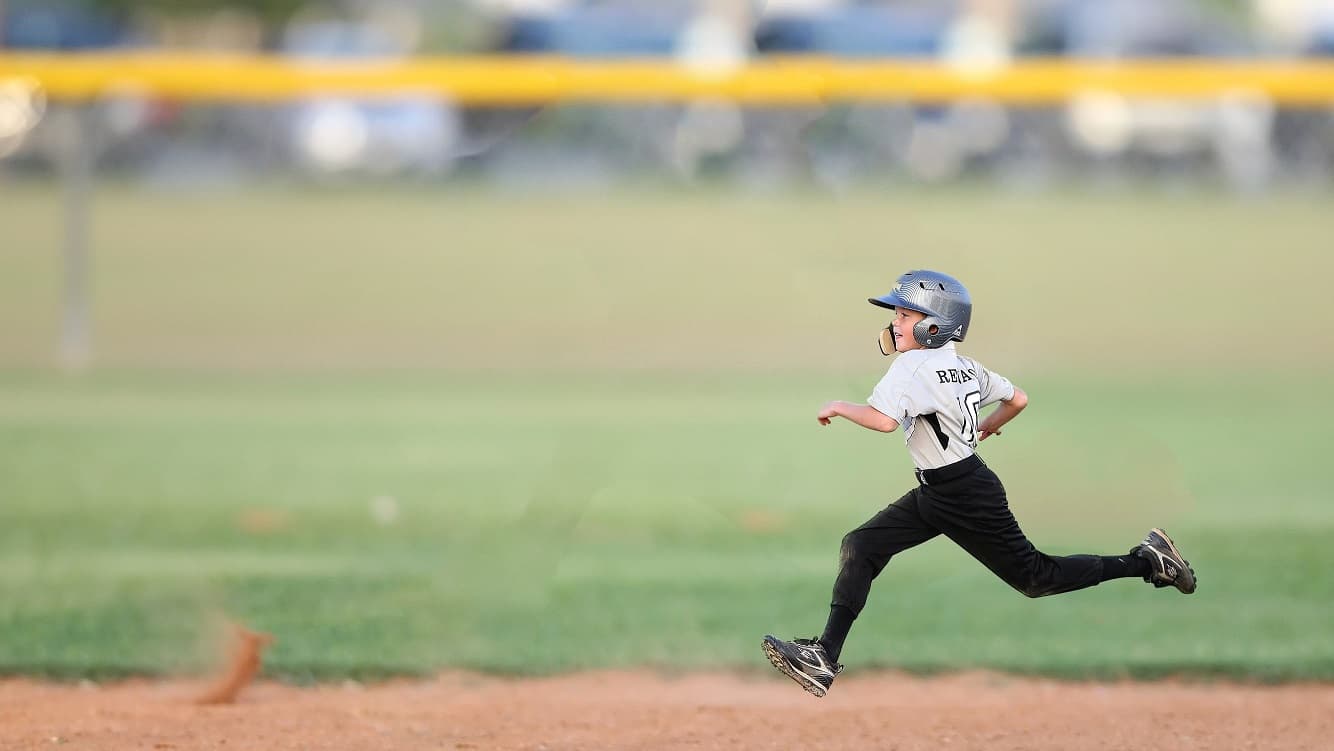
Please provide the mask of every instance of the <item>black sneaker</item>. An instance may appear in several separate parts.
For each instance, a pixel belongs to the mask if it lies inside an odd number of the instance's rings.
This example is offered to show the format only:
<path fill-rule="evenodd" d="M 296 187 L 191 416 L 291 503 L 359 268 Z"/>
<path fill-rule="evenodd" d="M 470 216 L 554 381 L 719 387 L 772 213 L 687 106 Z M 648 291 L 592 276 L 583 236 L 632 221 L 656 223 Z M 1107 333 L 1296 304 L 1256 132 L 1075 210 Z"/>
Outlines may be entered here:
<path fill-rule="evenodd" d="M 1173 542 L 1163 530 L 1154 527 L 1139 545 L 1131 549 L 1130 553 L 1149 562 L 1151 571 L 1144 581 L 1153 583 L 1157 587 L 1175 586 L 1180 592 L 1187 594 L 1193 593 L 1196 588 L 1196 578 L 1193 570 L 1177 549 Z"/>
<path fill-rule="evenodd" d="M 840 664 L 834 664 L 829 660 L 824 646 L 816 639 L 796 639 L 787 642 L 767 634 L 762 641 L 762 647 L 770 662 L 779 670 L 794 680 L 808 692 L 817 697 L 824 697 L 836 676 L 844 667 Z"/>

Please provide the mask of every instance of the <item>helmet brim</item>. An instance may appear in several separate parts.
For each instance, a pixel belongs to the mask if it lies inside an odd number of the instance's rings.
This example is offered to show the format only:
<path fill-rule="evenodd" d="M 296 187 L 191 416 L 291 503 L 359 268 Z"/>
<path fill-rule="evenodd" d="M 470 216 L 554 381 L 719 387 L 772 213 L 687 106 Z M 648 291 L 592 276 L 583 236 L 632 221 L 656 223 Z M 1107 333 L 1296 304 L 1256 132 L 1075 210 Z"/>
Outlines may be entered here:
<path fill-rule="evenodd" d="M 879 307 L 890 309 L 895 309 L 901 307 L 931 316 L 938 315 L 936 312 L 926 309 L 922 306 L 914 304 L 903 298 L 896 291 L 876 298 L 868 298 L 868 302 Z"/>

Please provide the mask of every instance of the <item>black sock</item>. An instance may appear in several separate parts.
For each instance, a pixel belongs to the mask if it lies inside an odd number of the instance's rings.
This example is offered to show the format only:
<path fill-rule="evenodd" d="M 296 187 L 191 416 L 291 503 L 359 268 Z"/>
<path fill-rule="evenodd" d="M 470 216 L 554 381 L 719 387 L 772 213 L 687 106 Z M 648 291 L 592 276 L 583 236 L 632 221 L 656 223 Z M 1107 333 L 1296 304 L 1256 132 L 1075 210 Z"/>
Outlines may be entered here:
<path fill-rule="evenodd" d="M 830 614 L 823 633 L 819 639 L 825 650 L 831 662 L 837 663 L 840 654 L 845 640 L 857 615 L 848 608 L 840 605 L 833 605 L 830 610 Z"/>
<path fill-rule="evenodd" d="M 1107 581 L 1112 579 L 1136 577 L 1141 578 L 1148 576 L 1151 570 L 1149 561 L 1134 555 L 1127 554 L 1120 556 L 1102 556 L 1103 568 L 1101 581 Z"/>

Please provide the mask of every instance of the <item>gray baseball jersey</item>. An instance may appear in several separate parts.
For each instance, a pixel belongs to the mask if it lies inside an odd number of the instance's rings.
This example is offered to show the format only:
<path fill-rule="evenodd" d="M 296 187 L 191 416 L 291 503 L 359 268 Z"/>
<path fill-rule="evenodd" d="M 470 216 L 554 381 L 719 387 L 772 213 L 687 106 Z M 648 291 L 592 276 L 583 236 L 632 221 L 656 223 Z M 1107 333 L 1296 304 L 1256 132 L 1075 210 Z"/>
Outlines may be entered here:
<path fill-rule="evenodd" d="M 957 462 L 974 454 L 978 440 L 979 410 L 987 405 L 1014 397 L 1014 387 L 1009 380 L 985 368 L 978 362 L 957 352 L 953 342 L 937 349 L 920 349 L 899 354 L 868 399 L 869 405 L 900 423 L 913 462 L 918 469 L 933 469 Z"/>

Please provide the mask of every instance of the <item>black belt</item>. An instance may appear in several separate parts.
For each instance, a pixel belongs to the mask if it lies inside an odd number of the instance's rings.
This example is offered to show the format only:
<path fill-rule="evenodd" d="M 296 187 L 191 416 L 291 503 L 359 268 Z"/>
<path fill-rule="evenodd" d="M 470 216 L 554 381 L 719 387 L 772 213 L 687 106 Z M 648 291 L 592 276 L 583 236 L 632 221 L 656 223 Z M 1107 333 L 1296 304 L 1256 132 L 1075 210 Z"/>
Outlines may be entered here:
<path fill-rule="evenodd" d="M 933 469 L 915 469 L 915 475 L 919 483 L 925 485 L 933 485 L 948 482 L 964 476 L 979 468 L 986 466 L 979 456 L 975 454 L 957 462 Z"/>

